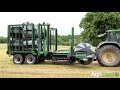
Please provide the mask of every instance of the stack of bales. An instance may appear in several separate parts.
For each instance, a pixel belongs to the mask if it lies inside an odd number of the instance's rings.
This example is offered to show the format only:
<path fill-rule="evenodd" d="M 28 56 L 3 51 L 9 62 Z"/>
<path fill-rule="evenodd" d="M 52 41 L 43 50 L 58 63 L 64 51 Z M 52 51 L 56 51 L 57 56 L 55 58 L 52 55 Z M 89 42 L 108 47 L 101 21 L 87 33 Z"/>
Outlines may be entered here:
<path fill-rule="evenodd" d="M 23 28 L 23 31 L 25 39 L 23 42 L 24 48 L 26 48 L 27 47 L 29 52 L 29 49 L 31 52 L 32 46 L 32 33 L 33 35 L 32 30 L 32 25 L 28 25 L 26 30 L 26 27 Z M 33 37 L 34 35 L 34 41 L 33 39 L 34 43 L 34 50 L 37 51 L 38 51 L 38 47 L 39 43 L 38 45 L 39 41 L 38 42 L 39 39 L 38 38 L 40 38 L 40 42 L 41 40 L 44 41 L 39 37 L 38 37 L 38 25 L 35 25 L 34 27 L 34 31 L 33 29 L 34 33 Z M 40 43 L 40 44 L 41 44 L 42 43 Z"/>
<path fill-rule="evenodd" d="M 16 50 L 18 50 L 20 45 L 20 50 L 22 47 L 22 43 L 21 45 L 22 39 L 22 27 L 14 26 L 13 25 L 10 29 L 10 45 L 12 46 L 10 46 L 14 52 L 16 47 Z"/>
<path fill-rule="evenodd" d="M 15 26 L 11 28 L 10 32 L 10 36 L 11 48 L 14 48 L 12 49 L 13 51 L 17 50 L 21 51 L 23 46 L 24 49 L 22 50 L 27 51 L 31 51 L 32 49 L 32 33 L 33 35 L 32 30 L 32 24 L 26 24 L 22 27 L 23 26 L 19 27 Z M 38 42 L 39 39 L 37 38 L 40 38 L 40 42 L 41 42 L 42 40 L 42 44 L 41 43 L 40 43 L 41 45 L 40 46 L 42 45 L 42 51 L 43 49 L 44 51 L 44 43 L 45 41 L 43 35 L 44 37 L 44 30 L 42 30 L 41 34 L 42 32 L 42 39 L 40 35 L 40 37 L 38 37 L 38 25 L 34 25 L 34 31 L 33 29 L 34 33 L 33 37 L 34 35 L 34 41 L 33 39 L 34 43 L 33 41 L 34 45 L 33 43 L 34 47 L 34 50 L 37 51 L 38 49 L 38 47 L 39 43 L 38 45 L 39 40 Z M 12 43 L 13 41 L 13 45 Z"/>

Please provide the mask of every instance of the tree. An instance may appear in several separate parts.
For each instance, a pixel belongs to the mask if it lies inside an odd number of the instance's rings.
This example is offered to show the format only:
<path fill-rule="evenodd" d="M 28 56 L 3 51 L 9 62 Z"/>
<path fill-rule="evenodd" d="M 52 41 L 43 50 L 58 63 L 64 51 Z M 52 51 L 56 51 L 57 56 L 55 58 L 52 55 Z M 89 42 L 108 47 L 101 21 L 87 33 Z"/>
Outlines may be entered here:
<path fill-rule="evenodd" d="M 88 13 L 87 13 L 83 19 L 81 21 L 79 26 L 81 26 L 79 27 L 84 29 L 83 33 L 82 31 L 80 35 L 80 39 L 82 42 L 86 42 L 91 44 L 95 46 L 97 46 L 99 42 L 103 41 L 104 40 L 106 39 L 104 37 L 100 38 L 96 37 L 100 34 L 105 33 L 106 30 L 115 29 L 119 29 L 120 27 L 120 12 L 90 12 Z"/>
<path fill-rule="evenodd" d="M 70 46 L 71 45 L 70 41 L 71 37 L 71 35 L 58 35 L 57 42 L 58 40 L 58 45 L 63 45 Z M 75 46 L 79 44 L 80 42 L 80 35 L 74 35 L 74 40 L 75 38 L 74 43 Z M 52 44 L 54 42 L 55 43 L 54 39 L 53 41 L 53 35 L 52 38 Z"/>
<path fill-rule="evenodd" d="M 0 43 L 7 43 L 7 37 L 0 36 Z"/>

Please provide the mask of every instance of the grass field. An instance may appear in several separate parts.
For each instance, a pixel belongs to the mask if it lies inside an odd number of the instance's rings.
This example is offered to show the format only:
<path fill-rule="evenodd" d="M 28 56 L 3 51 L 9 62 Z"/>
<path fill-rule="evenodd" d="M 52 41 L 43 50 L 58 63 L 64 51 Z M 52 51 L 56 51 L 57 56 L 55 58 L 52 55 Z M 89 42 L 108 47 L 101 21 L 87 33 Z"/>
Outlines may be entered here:
<path fill-rule="evenodd" d="M 100 75 L 98 78 L 120 78 L 120 67 L 103 67 L 99 65 L 96 61 L 91 64 L 86 66 L 76 63 L 72 65 L 70 65 L 65 61 L 55 63 L 57 64 L 52 64 L 52 62 L 50 61 L 45 61 L 44 63 L 33 65 L 24 65 L 26 64 L 21 65 L 17 65 L 13 64 L 12 59 L 12 57 L 8 57 L 10 56 L 6 55 L 7 45 L 5 44 L 0 44 L 0 78 L 97 78 L 97 76 Z M 59 46 L 59 49 L 65 49 L 63 50 L 70 48 L 67 46 Z M 92 73 L 92 75 L 94 74 L 95 76 L 91 76 Z"/>

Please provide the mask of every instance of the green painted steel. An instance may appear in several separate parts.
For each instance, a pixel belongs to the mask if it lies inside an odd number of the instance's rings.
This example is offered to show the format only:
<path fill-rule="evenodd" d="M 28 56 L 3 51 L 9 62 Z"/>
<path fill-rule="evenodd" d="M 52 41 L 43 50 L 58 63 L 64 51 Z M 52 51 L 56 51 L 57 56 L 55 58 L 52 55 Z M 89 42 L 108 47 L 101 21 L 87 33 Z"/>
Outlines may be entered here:
<path fill-rule="evenodd" d="M 65 55 L 67 58 L 67 56 L 69 53 L 69 51 L 67 50 L 60 50 L 52 53 L 54 54 L 52 55 L 59 55 L 60 56 L 61 55 Z"/>
<path fill-rule="evenodd" d="M 59 53 L 54 52 L 53 55 L 66 55 L 66 56 L 70 53 L 68 52 L 69 53 L 64 52 L 66 53 L 63 52 Z"/>
<path fill-rule="evenodd" d="M 53 42 L 55 38 L 54 37 L 54 29 L 53 32 Z M 55 51 L 54 48 L 54 41 L 53 44 L 53 51 Z"/>
<path fill-rule="evenodd" d="M 24 54 L 30 53 L 34 55 L 38 55 L 39 56 L 43 54 L 45 55 L 43 56 L 47 56 L 49 53 L 49 36 L 50 28 L 50 24 L 45 24 L 47 23 L 40 24 L 40 22 L 37 26 L 38 28 L 38 32 L 37 36 L 38 34 L 38 40 L 37 42 L 38 46 L 37 44 L 38 51 L 36 52 L 34 51 L 35 47 L 35 38 L 36 40 L 35 35 L 35 26 L 32 22 L 31 24 L 27 23 L 28 24 L 22 24 L 12 25 L 8 25 L 8 52 L 9 54 L 18 53 L 24 53 L 22 54 L 26 53 Z M 69 51 L 70 50 L 64 51 L 57 51 L 57 29 L 53 28 L 52 30 L 53 34 L 52 32 L 53 36 L 52 35 L 53 39 L 52 37 L 53 41 L 52 39 L 53 42 L 52 43 L 53 45 L 53 55 L 63 55 L 67 56 L 69 53 L 69 52 L 73 53 L 74 49 L 73 51 L 74 45 L 74 29 L 72 26 L 72 32 L 71 41 L 72 39 L 71 44 L 71 50 Z M 13 29 L 12 27 L 17 27 L 15 28 L 20 27 L 22 26 L 23 29 L 20 31 L 22 36 L 21 39 L 22 43 L 21 41 L 21 52 L 20 50 L 20 45 L 18 50 L 17 48 L 18 44 L 18 42 L 15 42 L 15 49 L 12 50 L 12 48 L 10 48 L 10 44 L 13 44 L 11 43 L 10 42 L 10 31 Z M 27 38 L 26 39 L 28 38 L 24 35 L 24 26 L 27 31 L 28 27 L 27 29 L 28 26 L 32 27 L 32 38 L 31 36 L 32 44 L 31 51 L 29 51 L 23 46 L 25 46 L 23 42 L 26 41 L 23 39 Z M 44 49 L 42 52 L 41 47 L 41 40 L 42 30 L 45 30 L 44 31 L 44 40 L 43 38 L 44 42 Z M 18 41 L 18 37 L 17 35 L 19 34 L 15 33 L 15 39 L 16 37 Z M 17 30 L 18 30 L 17 33 L 20 29 L 20 28 L 18 29 L 14 29 Z M 11 26 L 11 30 L 10 29 Z M 43 27 L 43 29 L 41 28 Z M 13 34 L 12 32 L 11 34 Z"/>
<path fill-rule="evenodd" d="M 47 55 L 49 52 L 49 30 L 50 26 L 51 25 L 47 24 Z"/>
<path fill-rule="evenodd" d="M 105 45 L 112 45 L 113 44 L 118 46 L 119 48 L 120 46 L 120 44 L 119 43 L 114 41 L 115 42 L 109 41 L 105 41 L 100 43 L 99 44 L 96 49 L 97 49 L 102 46 Z"/>
<path fill-rule="evenodd" d="M 10 48 L 12 52 L 13 49 L 13 45 L 11 43 L 11 48 Z M 13 37 L 13 32 L 12 35 Z M 12 42 L 13 44 L 13 39 Z M 12 27 L 13 29 L 13 26 Z M 12 29 L 11 30 L 12 32 Z"/>
<path fill-rule="evenodd" d="M 11 50 L 10 52 L 10 24 L 8 27 L 8 52 L 10 55 Z"/>
<path fill-rule="evenodd" d="M 18 36 L 21 34 L 17 33 L 16 33 L 13 32 L 13 33 L 11 31 L 13 30 L 17 30 L 17 32 L 19 32 L 21 26 L 23 28 L 25 25 L 26 27 L 27 28 L 27 27 L 29 24 L 28 25 L 24 24 L 18 24 L 16 25 L 8 25 L 8 54 L 11 54 L 16 52 L 21 53 L 27 53 L 27 52 L 31 53 L 36 54 L 34 51 L 34 44 L 33 46 L 34 40 L 34 24 L 32 24 L 32 38 L 33 36 L 32 41 L 32 48 L 30 52 L 26 50 L 25 52 L 24 49 L 25 51 L 24 47 L 24 43 L 23 45 L 24 39 L 24 34 L 23 29 L 20 31 L 22 35 L 22 40 L 21 38 L 22 42 L 22 49 L 20 52 L 20 48 L 19 43 L 20 45 L 20 42 L 16 42 L 14 43 L 15 45 L 14 46 L 15 48 L 12 48 L 13 47 L 12 44 L 13 43 L 10 43 L 10 32 L 12 36 L 14 35 L 12 34 L 14 33 L 14 34 L 15 36 L 14 37 L 17 41 L 18 41 Z M 15 29 L 12 28 L 15 27 Z M 11 42 L 13 41 L 11 39 Z M 19 48 L 17 48 L 18 46 L 19 46 Z M 12 38 L 11 36 L 12 39 L 13 39 L 13 37 Z M 10 46 L 11 44 L 11 47 Z M 26 30 L 27 30 L 27 29 L 26 29 Z"/>
<path fill-rule="evenodd" d="M 39 56 L 45 53 L 43 52 L 38 52 L 38 54 Z"/>
<path fill-rule="evenodd" d="M 10 51 L 13 53 L 33 53 L 30 51 Z"/>
<path fill-rule="evenodd" d="M 48 34 L 49 30 L 49 25 L 47 24 L 46 37 L 46 54 L 45 55 L 46 57 L 49 51 L 48 46 L 49 48 L 48 42 L 49 42 L 48 38 L 49 36 L 49 32 Z"/>
<path fill-rule="evenodd" d="M 16 50 L 17 46 L 17 42 L 15 42 L 15 51 L 18 51 Z M 15 33 L 15 38 L 17 38 L 17 33 Z M 16 29 L 17 31 L 17 28 Z"/>
<path fill-rule="evenodd" d="M 45 31 L 44 35 L 45 39 L 45 46 L 44 50 L 45 48 L 44 52 L 44 56 L 48 56 L 47 55 L 49 52 L 49 44 L 48 46 L 49 38 L 48 40 L 49 36 L 49 24 L 45 24 L 44 27 Z M 45 34 L 46 32 L 46 36 Z M 46 26 L 46 27 L 45 28 L 45 26 Z"/>
<path fill-rule="evenodd" d="M 63 56 L 63 55 L 67 57 L 68 54 L 64 53 L 56 54 L 53 53 L 54 56 Z"/>
<path fill-rule="evenodd" d="M 40 38 L 41 32 L 40 34 L 41 30 L 41 26 L 42 25 L 38 24 L 38 52 L 40 52 Z M 38 53 L 38 55 L 39 57 L 41 53 Z"/>
<path fill-rule="evenodd" d="M 86 58 L 87 54 L 84 52 L 80 52 L 76 53 L 75 57 L 80 59 L 80 58 L 84 59 L 82 58 L 86 59 L 87 57 Z"/>
<path fill-rule="evenodd" d="M 56 28 L 52 28 L 50 29 L 52 36 L 51 35 L 52 40 L 52 44 L 51 42 L 52 47 L 52 51 L 55 52 L 57 51 L 57 29 Z"/>
<path fill-rule="evenodd" d="M 32 52 L 34 49 L 33 45 L 34 43 L 34 24 L 32 24 Z"/>
<path fill-rule="evenodd" d="M 29 25 L 25 25 L 26 27 L 26 32 L 24 33 L 29 33 L 27 31 L 27 26 Z M 27 45 L 27 39 L 26 41 L 26 45 Z M 26 34 L 26 35 L 27 35 L 28 34 Z M 26 47 L 27 47 L 28 46 L 26 46 Z M 27 52 L 27 49 L 26 50 Z"/>
<path fill-rule="evenodd" d="M 8 53 L 10 54 L 16 52 L 23 53 L 30 52 L 28 53 L 32 52 L 30 53 L 36 54 L 34 51 L 34 47 L 35 49 L 34 45 L 35 41 L 34 42 L 35 38 L 35 33 L 34 31 L 35 27 L 34 29 L 35 25 L 33 23 L 29 24 L 29 23 L 26 24 L 22 23 L 24 24 L 9 25 L 8 26 Z M 40 55 L 44 53 L 45 56 L 47 56 L 49 52 L 49 33 L 50 29 L 49 31 L 50 28 L 50 24 L 44 24 L 46 23 L 40 24 L 39 22 L 38 27 L 38 53 L 37 51 L 38 55 Z M 32 26 L 32 39 L 31 37 L 32 41 L 32 44 L 31 51 L 28 51 L 28 50 L 24 48 L 24 43 L 23 43 L 25 38 L 28 38 L 26 37 L 25 37 L 24 33 L 24 29 L 23 29 L 24 27 L 27 31 L 27 26 Z M 18 34 L 20 29 L 19 27 L 22 27 L 22 30 L 20 32 L 21 34 L 22 36 L 20 40 L 22 41 L 21 44 L 19 43 L 21 42 L 15 42 L 14 45 L 15 43 L 14 48 L 11 48 L 10 45 L 13 47 L 11 42 L 10 41 L 10 31 L 15 30 L 18 30 L 16 34 L 15 31 L 13 33 L 11 32 L 12 35 L 14 33 L 15 36 L 14 37 L 17 41 L 18 41 L 18 36 L 16 35 L 21 35 L 19 34 Z M 44 32 L 44 39 L 45 37 L 44 42 L 45 40 L 44 44 L 45 48 L 44 49 L 46 50 L 42 51 L 41 50 L 41 46 L 40 41 L 41 37 L 40 39 L 42 27 L 43 25 L 44 27 L 45 32 L 44 30 L 45 34 Z M 56 44 L 57 46 L 56 42 L 57 44 L 57 37 L 56 39 L 57 35 L 55 34 L 57 34 L 55 30 L 56 30 L 58 29 L 54 29 L 53 32 L 53 40 L 54 38 L 53 42 L 54 40 L 53 47 L 53 52 L 57 51 Z M 17 44 L 20 44 L 21 46 L 21 52 L 20 50 L 20 46 Z M 13 28 L 11 27 L 15 27 L 15 29 Z M 19 46 L 19 50 L 17 47 Z M 13 39 L 13 38 L 12 36 L 11 38 Z"/>
<path fill-rule="evenodd" d="M 24 51 L 23 41 L 24 35 L 23 29 L 22 30 L 22 51 Z M 22 25 L 22 29 L 24 26 L 22 23 Z"/>
<path fill-rule="evenodd" d="M 116 30 L 107 30 L 107 32 L 120 32 L 120 29 Z"/>
<path fill-rule="evenodd" d="M 55 53 L 69 53 L 69 51 L 67 50 L 61 50 L 54 52 Z"/>
<path fill-rule="evenodd" d="M 57 29 L 55 29 L 55 51 L 57 51 Z"/>
<path fill-rule="evenodd" d="M 71 41 L 72 39 L 71 44 L 71 54 L 73 54 L 74 50 L 74 27 L 72 27 L 72 34 Z"/>
<path fill-rule="evenodd" d="M 74 28 L 72 26 L 72 30 L 71 34 L 72 32 L 71 41 L 71 46 L 70 50 L 60 50 L 58 51 L 54 50 L 54 47 L 56 45 L 56 40 L 57 42 L 56 38 L 57 39 L 55 35 L 58 33 L 55 33 L 55 30 L 57 30 L 52 28 L 53 32 L 53 41 L 55 41 L 55 43 L 53 43 L 53 56 L 57 56 L 55 57 L 60 56 L 65 56 L 63 57 L 67 58 L 67 56 L 69 53 L 73 54 L 74 50 Z M 55 45 L 54 45 L 54 44 L 55 44 Z"/>
<path fill-rule="evenodd" d="M 55 40 L 55 29 L 54 31 L 54 42 Z M 54 52 L 55 50 L 55 42 L 54 44 Z"/>
<path fill-rule="evenodd" d="M 57 42 L 56 38 L 57 40 L 56 35 L 56 30 L 55 28 L 55 33 L 54 37 L 55 43 L 55 52 L 56 50 L 56 42 L 57 44 L 56 40 Z"/>
<path fill-rule="evenodd" d="M 44 39 L 45 37 L 44 44 L 44 49 L 43 47 L 44 56 L 46 56 L 46 39 L 45 32 L 46 34 L 45 24 L 44 26 Z"/>

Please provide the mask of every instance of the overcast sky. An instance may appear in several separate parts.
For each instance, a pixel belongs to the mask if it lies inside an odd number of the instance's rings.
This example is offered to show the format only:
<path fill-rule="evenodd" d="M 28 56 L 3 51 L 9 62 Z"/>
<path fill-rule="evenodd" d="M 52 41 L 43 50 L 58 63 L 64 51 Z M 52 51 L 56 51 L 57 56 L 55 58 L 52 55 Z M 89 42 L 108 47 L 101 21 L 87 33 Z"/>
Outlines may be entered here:
<path fill-rule="evenodd" d="M 52 25 L 50 26 L 58 29 L 58 34 L 61 35 L 66 35 L 71 34 L 71 27 L 74 27 L 75 29 L 75 35 L 77 35 L 81 33 L 82 29 L 79 28 L 79 24 L 82 18 L 85 16 L 86 12 L 0 12 L 0 36 L 7 36 L 7 26 L 10 24 L 22 24 L 24 22 L 30 21 L 28 22 L 36 24 L 44 22 L 49 23 Z"/>

